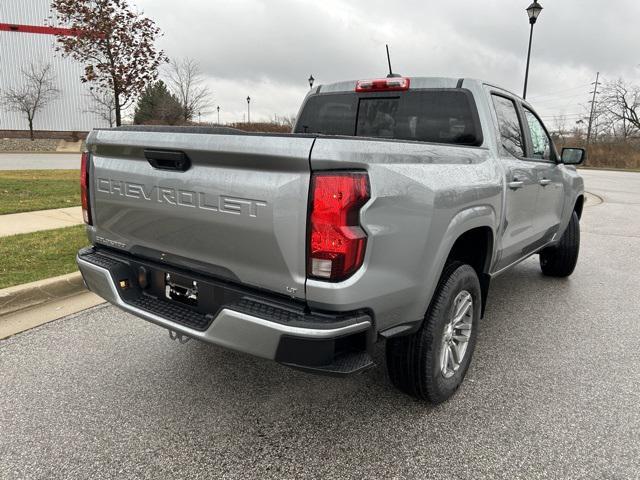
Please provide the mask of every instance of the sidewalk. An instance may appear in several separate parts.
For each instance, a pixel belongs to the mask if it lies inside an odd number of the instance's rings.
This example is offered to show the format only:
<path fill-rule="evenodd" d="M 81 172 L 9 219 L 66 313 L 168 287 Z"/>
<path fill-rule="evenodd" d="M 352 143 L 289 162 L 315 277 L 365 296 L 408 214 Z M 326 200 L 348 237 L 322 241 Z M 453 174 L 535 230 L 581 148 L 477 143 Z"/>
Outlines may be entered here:
<path fill-rule="evenodd" d="M 82 212 L 81 207 L 74 207 L 28 212 L 13 214 L 0 215 L 0 237 L 60 228 L 83 224 Z"/>
<path fill-rule="evenodd" d="M 79 170 L 80 166 L 80 153 L 14 153 L 0 152 L 0 170 L 22 170 L 45 169 L 70 169 Z"/>

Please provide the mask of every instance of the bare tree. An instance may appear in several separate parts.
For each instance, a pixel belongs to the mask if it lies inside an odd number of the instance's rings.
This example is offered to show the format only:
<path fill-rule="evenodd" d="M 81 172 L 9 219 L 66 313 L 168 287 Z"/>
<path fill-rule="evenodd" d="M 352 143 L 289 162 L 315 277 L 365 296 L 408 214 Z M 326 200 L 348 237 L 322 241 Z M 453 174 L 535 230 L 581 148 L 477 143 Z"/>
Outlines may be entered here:
<path fill-rule="evenodd" d="M 168 84 L 171 91 L 178 99 L 182 106 L 183 118 L 184 123 L 190 121 L 197 115 L 208 112 L 212 104 L 213 96 L 209 87 L 204 84 L 205 78 L 201 70 L 198 62 L 189 58 L 184 58 L 170 62 L 168 77 Z"/>
<path fill-rule="evenodd" d="M 622 78 L 612 82 L 608 82 L 603 86 L 599 104 L 600 109 L 606 118 L 606 124 L 609 128 L 612 135 L 625 139 L 640 134 L 640 86 L 628 84 Z"/>
<path fill-rule="evenodd" d="M 10 88 L 2 93 L 2 102 L 9 110 L 21 113 L 25 115 L 28 122 L 31 140 L 34 140 L 33 123 L 37 114 L 49 104 L 58 98 L 60 94 L 60 90 L 55 85 L 55 80 L 49 64 L 40 65 L 36 64 L 30 64 L 26 67 L 21 69 L 23 80 L 22 86 L 14 88 Z"/>
<path fill-rule="evenodd" d="M 567 128 L 567 118 L 565 114 L 561 114 L 554 116 L 553 120 L 555 124 L 555 131 L 551 133 L 553 133 L 561 143 L 564 143 L 566 139 L 568 131 Z"/>
<path fill-rule="evenodd" d="M 90 89 L 87 95 L 91 101 L 93 108 L 89 109 L 83 110 L 84 113 L 90 113 L 98 115 L 101 119 L 105 121 L 112 127 L 115 125 L 115 107 L 116 109 L 115 99 L 112 93 L 108 91 L 97 91 L 94 89 Z"/>

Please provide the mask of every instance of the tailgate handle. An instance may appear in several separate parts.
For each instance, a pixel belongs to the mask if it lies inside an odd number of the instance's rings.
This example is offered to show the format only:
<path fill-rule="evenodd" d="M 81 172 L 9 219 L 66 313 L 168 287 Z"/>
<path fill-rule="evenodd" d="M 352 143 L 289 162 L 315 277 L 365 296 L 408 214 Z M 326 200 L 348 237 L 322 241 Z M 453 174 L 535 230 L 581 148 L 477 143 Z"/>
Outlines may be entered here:
<path fill-rule="evenodd" d="M 164 170 L 185 171 L 189 169 L 191 165 L 190 159 L 188 157 L 184 152 L 178 151 L 157 150 L 145 149 L 144 152 L 145 157 L 154 168 Z"/>

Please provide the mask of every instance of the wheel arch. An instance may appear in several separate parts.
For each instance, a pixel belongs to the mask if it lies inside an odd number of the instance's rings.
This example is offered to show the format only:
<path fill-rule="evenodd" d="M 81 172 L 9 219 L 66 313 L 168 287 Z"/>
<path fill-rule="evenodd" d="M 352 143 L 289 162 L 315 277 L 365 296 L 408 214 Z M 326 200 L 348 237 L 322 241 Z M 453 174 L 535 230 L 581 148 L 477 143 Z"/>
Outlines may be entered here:
<path fill-rule="evenodd" d="M 482 316 L 484 314 L 491 277 L 489 273 L 494 260 L 496 240 L 496 233 L 494 227 L 497 223 L 497 214 L 491 205 L 482 205 L 461 211 L 451 221 L 443 242 L 440 258 L 445 259 L 440 262 L 439 268 L 436 273 L 436 285 L 447 264 L 453 261 L 461 261 L 472 266 L 476 272 L 480 281 L 482 297 Z M 435 288 L 430 292 L 433 295 Z"/>
<path fill-rule="evenodd" d="M 488 226 L 478 226 L 470 229 L 461 234 L 456 240 L 452 246 L 445 262 L 445 266 L 451 262 L 459 261 L 469 265 L 476 271 L 480 283 L 482 298 L 481 313 L 483 317 L 488 297 L 489 284 L 491 278 L 489 272 L 493 256 L 495 238 L 492 228 Z"/>
<path fill-rule="evenodd" d="M 584 205 L 584 196 L 585 195 L 581 194 L 576 198 L 574 205 L 573 211 L 575 211 L 579 219 L 581 219 L 582 214 Z"/>

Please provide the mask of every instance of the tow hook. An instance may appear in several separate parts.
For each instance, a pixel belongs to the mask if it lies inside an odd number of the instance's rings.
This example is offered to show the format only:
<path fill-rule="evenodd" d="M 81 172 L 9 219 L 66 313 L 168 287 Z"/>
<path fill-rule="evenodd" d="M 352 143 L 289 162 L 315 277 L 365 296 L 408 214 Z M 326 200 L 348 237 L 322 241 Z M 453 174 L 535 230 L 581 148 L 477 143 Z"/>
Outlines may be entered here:
<path fill-rule="evenodd" d="M 188 342 L 191 338 L 181 333 L 171 330 L 169 330 L 169 335 L 172 340 L 178 340 L 179 344 L 184 344 Z"/>

